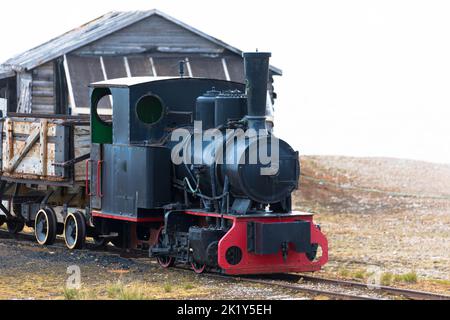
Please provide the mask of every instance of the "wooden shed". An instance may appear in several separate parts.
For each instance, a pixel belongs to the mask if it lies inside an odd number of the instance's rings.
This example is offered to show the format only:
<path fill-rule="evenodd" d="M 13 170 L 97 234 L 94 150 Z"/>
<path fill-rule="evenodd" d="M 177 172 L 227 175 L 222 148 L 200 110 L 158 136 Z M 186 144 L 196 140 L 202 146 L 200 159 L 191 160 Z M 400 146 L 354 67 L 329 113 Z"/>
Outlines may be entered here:
<path fill-rule="evenodd" d="M 43 44 L 8 60 L 0 66 L 0 107 L 10 112 L 44 114 L 89 114 L 88 83 L 115 78 L 139 76 L 179 76 L 179 62 L 184 61 L 186 76 L 199 77 L 208 77 L 243 82 L 243 61 L 240 50 L 200 31 L 158 10 L 145 11 L 111 12 L 81 26 Z M 273 102 L 276 96 L 273 90 L 273 76 L 282 74 L 281 70 L 271 66 L 270 71 L 271 78 L 268 88 Z M 100 113 L 111 114 L 111 101 L 104 101 Z"/>

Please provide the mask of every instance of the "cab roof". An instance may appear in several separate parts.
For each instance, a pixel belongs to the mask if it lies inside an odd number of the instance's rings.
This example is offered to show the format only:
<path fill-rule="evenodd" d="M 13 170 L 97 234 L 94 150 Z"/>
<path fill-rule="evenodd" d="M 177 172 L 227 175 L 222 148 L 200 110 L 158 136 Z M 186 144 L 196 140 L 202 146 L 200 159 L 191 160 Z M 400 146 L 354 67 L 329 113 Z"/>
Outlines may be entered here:
<path fill-rule="evenodd" d="M 99 87 L 129 87 L 145 83 L 160 81 L 174 79 L 180 79 L 180 77 L 163 77 L 145 76 L 140 77 L 129 77 L 119 78 L 107 80 L 91 83 L 89 86 L 94 88 Z"/>

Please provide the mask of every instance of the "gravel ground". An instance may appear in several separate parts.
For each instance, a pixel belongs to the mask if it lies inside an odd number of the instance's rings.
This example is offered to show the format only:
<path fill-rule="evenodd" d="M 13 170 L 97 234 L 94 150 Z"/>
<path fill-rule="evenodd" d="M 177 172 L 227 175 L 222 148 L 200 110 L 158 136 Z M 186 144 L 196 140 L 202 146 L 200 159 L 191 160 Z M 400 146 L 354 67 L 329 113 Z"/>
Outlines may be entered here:
<path fill-rule="evenodd" d="M 67 268 L 71 266 L 79 266 L 81 273 L 81 288 L 76 298 L 91 299 L 124 299 L 128 297 L 119 295 L 112 296 L 111 291 L 115 289 L 118 283 L 128 289 L 131 298 L 162 299 L 308 299 L 308 296 L 280 289 L 251 284 L 230 282 L 198 276 L 194 272 L 174 269 L 161 269 L 154 260 L 145 258 L 133 259 L 121 257 L 117 250 L 111 247 L 106 251 L 83 250 L 79 251 L 68 251 L 60 239 L 54 246 L 44 247 L 37 245 L 32 239 L 32 235 L 20 235 L 14 240 L 4 229 L 0 229 L 0 299 L 63 299 L 68 296 L 64 291 L 68 277 Z"/>

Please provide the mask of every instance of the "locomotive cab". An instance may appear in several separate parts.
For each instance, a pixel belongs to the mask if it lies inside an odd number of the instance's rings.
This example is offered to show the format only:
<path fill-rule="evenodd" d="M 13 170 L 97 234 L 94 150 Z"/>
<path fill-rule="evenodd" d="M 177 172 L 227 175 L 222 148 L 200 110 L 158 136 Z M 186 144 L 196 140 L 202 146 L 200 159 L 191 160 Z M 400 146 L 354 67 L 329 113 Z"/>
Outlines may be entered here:
<path fill-rule="evenodd" d="M 188 78 L 144 78 L 118 79 L 91 84 L 91 157 L 89 161 L 91 206 L 94 216 L 113 216 L 120 220 L 133 221 L 138 222 L 162 215 L 164 206 L 172 203 L 172 166 L 170 156 L 170 147 L 163 143 L 172 128 L 186 126 L 192 124 L 194 100 L 212 86 L 222 90 L 229 90 L 236 87 L 242 89 L 242 85 L 219 80 L 211 80 Z M 110 97 L 112 104 L 112 121 L 105 121 L 99 114 L 98 109 L 99 103 L 104 96 Z"/>

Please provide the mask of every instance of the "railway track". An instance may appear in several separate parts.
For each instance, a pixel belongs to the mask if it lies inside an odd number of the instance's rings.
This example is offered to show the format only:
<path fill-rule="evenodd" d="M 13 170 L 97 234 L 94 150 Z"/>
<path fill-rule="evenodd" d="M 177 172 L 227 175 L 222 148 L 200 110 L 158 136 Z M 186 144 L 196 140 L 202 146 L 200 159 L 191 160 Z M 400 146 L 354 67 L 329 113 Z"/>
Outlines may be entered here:
<path fill-rule="evenodd" d="M 259 278 L 239 277 L 232 277 L 223 275 L 213 274 L 206 274 L 207 277 L 223 280 L 229 280 L 237 282 L 246 282 L 256 284 L 281 288 L 296 292 L 314 296 L 323 296 L 339 300 L 381 300 L 377 297 L 351 293 L 345 293 L 337 291 L 327 290 L 310 287 L 305 286 L 291 283 L 286 283 L 277 281 L 267 280 Z"/>
<path fill-rule="evenodd" d="M 414 300 L 450 300 L 450 295 L 445 295 L 437 294 L 429 292 L 420 291 L 395 287 L 378 285 L 380 286 L 375 286 L 370 290 L 388 294 L 402 297 Z M 322 283 L 326 284 L 337 285 L 345 287 L 356 288 L 369 289 L 367 284 L 365 284 L 353 281 L 344 280 L 332 279 L 317 277 L 305 275 L 296 276 L 302 279 L 311 282 Z"/>
<path fill-rule="evenodd" d="M 223 281 L 232 281 L 238 283 L 244 283 L 264 285 L 264 286 L 282 288 L 292 292 L 303 293 L 309 296 L 323 296 L 334 299 L 343 300 L 380 300 L 392 298 L 402 298 L 414 300 L 450 300 L 450 296 L 420 291 L 384 286 L 378 286 L 370 289 L 366 284 L 352 281 L 324 278 L 301 274 L 280 274 L 260 276 L 232 276 L 213 273 L 204 273 L 202 276 Z M 108 251 L 94 250 L 89 249 L 89 244 L 87 249 L 79 250 L 81 252 L 86 252 L 119 256 L 133 260 L 137 263 L 142 263 L 142 261 L 135 261 L 138 259 L 147 258 L 147 255 L 139 251 L 125 252 L 114 247 L 108 248 Z M 34 236 L 30 234 L 22 233 L 12 237 L 6 230 L 0 230 L 0 239 L 12 239 L 21 240 L 26 243 L 30 242 L 34 242 Z M 56 242 L 55 244 L 48 247 L 56 249 L 67 250 L 62 243 Z M 185 267 L 176 267 L 175 270 L 186 272 L 193 272 Z"/>
<path fill-rule="evenodd" d="M 306 294 L 314 296 L 323 296 L 340 300 L 385 300 L 391 298 L 400 298 L 412 300 L 450 300 L 450 296 L 428 292 L 385 286 L 374 286 L 370 287 L 366 284 L 352 281 L 324 278 L 300 274 L 281 274 L 258 276 L 232 276 L 213 273 L 204 273 L 203 276 L 220 280 L 229 281 L 233 281 L 237 283 L 242 283 L 244 282 L 282 288 L 292 291 Z M 176 267 L 177 269 L 190 272 L 192 270 L 182 267 Z M 313 286 L 316 284 L 321 285 L 321 287 Z"/>
<path fill-rule="evenodd" d="M 370 287 L 366 284 L 351 281 L 325 278 L 303 275 L 290 274 L 284 275 L 268 275 L 263 278 L 259 277 L 251 277 L 245 276 L 239 277 L 235 277 L 213 274 L 208 274 L 208 276 L 219 279 L 227 279 L 238 282 L 246 282 L 279 287 L 316 296 L 324 296 L 340 300 L 383 300 L 391 298 L 402 298 L 412 300 L 450 300 L 450 296 L 428 292 L 385 286 Z M 319 288 L 311 286 L 311 284 L 318 284 L 328 288 Z"/>

